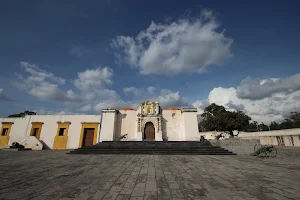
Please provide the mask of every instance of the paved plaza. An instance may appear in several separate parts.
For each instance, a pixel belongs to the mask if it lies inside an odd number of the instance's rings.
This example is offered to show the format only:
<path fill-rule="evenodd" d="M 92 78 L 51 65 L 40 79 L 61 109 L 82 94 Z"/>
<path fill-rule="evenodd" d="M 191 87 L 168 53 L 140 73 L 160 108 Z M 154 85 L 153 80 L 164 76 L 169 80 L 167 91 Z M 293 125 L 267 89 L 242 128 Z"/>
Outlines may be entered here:
<path fill-rule="evenodd" d="M 133 199 L 137 200 L 141 199 L 200 199 L 241 200 L 245 199 L 249 200 L 260 199 L 266 200 L 271 199 L 300 199 L 300 158 L 294 157 L 284 158 L 278 157 L 273 159 L 268 157 L 264 159 L 246 156 L 199 156 L 169 155 L 67 155 L 65 151 L 42 151 L 14 152 L 0 151 L 0 199 L 78 199 Z"/>

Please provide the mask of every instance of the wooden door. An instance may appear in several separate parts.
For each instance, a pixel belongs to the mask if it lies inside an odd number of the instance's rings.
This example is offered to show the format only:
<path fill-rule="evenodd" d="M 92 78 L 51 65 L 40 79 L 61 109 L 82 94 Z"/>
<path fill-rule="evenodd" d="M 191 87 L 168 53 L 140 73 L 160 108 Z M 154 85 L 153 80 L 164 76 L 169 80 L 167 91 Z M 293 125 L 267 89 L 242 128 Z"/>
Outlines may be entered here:
<path fill-rule="evenodd" d="M 94 128 L 87 128 L 84 130 L 84 134 L 82 146 L 91 146 L 93 145 L 94 135 Z"/>
<path fill-rule="evenodd" d="M 146 123 L 144 132 L 145 136 L 145 138 L 143 139 L 148 140 L 155 140 L 155 129 L 153 123 L 149 122 L 147 123 Z"/>

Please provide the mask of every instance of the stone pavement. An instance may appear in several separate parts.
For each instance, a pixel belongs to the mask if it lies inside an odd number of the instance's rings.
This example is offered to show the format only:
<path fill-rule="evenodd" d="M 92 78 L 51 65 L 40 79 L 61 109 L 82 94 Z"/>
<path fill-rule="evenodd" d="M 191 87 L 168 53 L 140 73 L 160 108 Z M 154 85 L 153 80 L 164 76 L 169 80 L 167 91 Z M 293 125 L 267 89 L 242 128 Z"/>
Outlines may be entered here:
<path fill-rule="evenodd" d="M 300 157 L 284 158 L 258 158 L 246 156 L 201 156 L 171 155 L 67 155 L 65 151 L 48 151 L 8 152 L 0 151 L 0 199 L 78 199 L 82 200 L 87 199 L 165 199 L 207 199 L 233 200 L 278 199 L 300 199 Z"/>

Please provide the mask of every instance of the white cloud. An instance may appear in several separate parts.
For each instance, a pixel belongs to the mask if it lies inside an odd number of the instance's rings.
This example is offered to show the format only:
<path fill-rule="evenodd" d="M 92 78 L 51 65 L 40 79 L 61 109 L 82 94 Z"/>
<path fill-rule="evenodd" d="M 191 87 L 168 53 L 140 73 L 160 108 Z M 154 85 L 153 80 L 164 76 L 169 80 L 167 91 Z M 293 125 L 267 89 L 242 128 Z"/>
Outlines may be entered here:
<path fill-rule="evenodd" d="M 4 93 L 4 89 L 0 88 L 0 102 L 1 100 L 6 101 L 11 101 L 11 99 L 7 97 L 8 96 Z"/>
<path fill-rule="evenodd" d="M 89 103 L 88 105 L 86 105 L 80 108 L 80 111 L 85 112 L 91 111 L 92 107 Z"/>
<path fill-rule="evenodd" d="M 125 95 L 131 95 L 131 94 L 137 97 L 139 97 L 143 96 L 147 98 L 149 98 L 153 96 L 155 92 L 155 87 L 151 86 L 147 87 L 146 89 L 142 88 L 131 87 L 123 88 L 123 91 Z"/>
<path fill-rule="evenodd" d="M 77 89 L 84 91 L 92 89 L 95 89 L 104 88 L 105 84 L 112 84 L 112 80 L 111 79 L 113 75 L 113 70 L 110 68 L 106 66 L 102 68 L 101 67 L 94 69 L 87 69 L 86 71 L 78 73 L 78 78 L 74 81 L 74 85 L 75 85 Z"/>
<path fill-rule="evenodd" d="M 83 113 L 78 113 L 67 110 L 64 109 L 59 111 L 52 110 L 42 109 L 38 109 L 40 110 L 35 110 L 33 111 L 37 113 L 37 115 L 79 115 Z"/>
<path fill-rule="evenodd" d="M 198 108 L 198 113 L 202 113 L 201 114 L 204 112 L 205 106 L 206 108 L 209 104 L 208 100 L 206 99 L 207 100 L 204 100 L 200 101 L 202 100 L 197 100 L 191 104 L 192 106 L 193 107 Z"/>
<path fill-rule="evenodd" d="M 241 110 L 251 117 L 253 121 L 254 120 L 268 124 L 272 121 L 280 121 L 290 116 L 290 112 L 300 110 L 300 90 L 290 93 L 286 93 L 282 92 L 269 94 L 269 96 L 257 100 L 247 99 L 243 99 L 239 97 L 238 93 L 238 89 L 232 87 L 230 88 L 225 88 L 219 87 L 213 89 L 208 96 L 207 103 L 203 101 L 195 101 L 192 105 L 198 108 L 200 112 L 203 112 L 204 104 L 208 105 L 208 104 L 215 103 L 219 105 L 222 105 L 229 110 Z M 290 86 L 293 87 L 293 85 Z"/>
<path fill-rule="evenodd" d="M 130 95 L 131 94 L 135 96 L 133 97 L 137 97 L 139 98 L 135 100 L 136 104 L 138 104 L 143 101 L 149 100 L 158 101 L 162 107 L 162 108 L 173 107 L 184 107 L 189 106 L 189 101 L 185 98 L 180 96 L 179 92 L 174 92 L 170 90 L 166 89 L 162 89 L 159 94 L 155 94 L 156 88 L 152 86 L 150 86 L 145 89 L 146 88 L 140 88 L 132 87 L 124 88 L 123 90 L 126 95 Z"/>
<path fill-rule="evenodd" d="M 142 89 L 139 89 L 135 87 L 126 87 L 128 88 L 123 88 L 123 93 L 124 91 L 125 95 L 128 95 L 133 94 L 135 96 L 141 96 L 143 93 Z"/>
<path fill-rule="evenodd" d="M 94 110 L 101 113 L 102 109 L 108 108 L 112 108 L 119 109 L 125 107 L 133 107 L 131 108 L 137 109 L 141 101 L 150 100 L 157 101 L 159 102 L 161 107 L 163 108 L 172 107 L 186 107 L 190 106 L 188 99 L 185 98 L 180 96 L 179 92 L 174 92 L 170 90 L 165 89 L 161 90 L 159 95 L 154 94 L 155 88 L 151 86 L 145 89 L 143 88 L 128 87 L 123 89 L 124 93 L 136 95 L 136 96 L 140 98 L 134 100 L 126 101 L 121 100 L 111 101 L 102 101 L 100 102 L 94 106 Z M 147 94 L 148 91 L 151 95 Z"/>
<path fill-rule="evenodd" d="M 78 96 L 71 90 L 66 91 L 60 90 L 59 85 L 65 84 L 65 79 L 55 76 L 51 73 L 41 69 L 36 65 L 34 64 L 30 64 L 26 62 L 20 62 L 21 67 L 23 67 L 27 73 L 25 77 L 21 76 L 23 75 L 18 74 L 18 78 L 19 78 L 21 82 L 15 83 L 15 85 L 26 91 L 30 94 L 40 99 L 46 100 L 63 101 L 75 101 L 79 100 Z"/>
<path fill-rule="evenodd" d="M 300 90 L 300 73 L 299 73 L 292 76 L 285 78 L 279 79 L 279 78 L 257 79 L 253 79 L 249 77 L 241 82 L 241 84 L 237 89 L 237 93 L 240 98 L 247 99 L 256 100 L 261 99 L 272 96 L 272 95 L 280 93 L 288 94 Z"/>
<path fill-rule="evenodd" d="M 181 73 L 204 72 L 209 65 L 222 65 L 226 60 L 232 56 L 230 49 L 233 40 L 224 36 L 224 31 L 220 33 L 217 29 L 220 27 L 211 11 L 204 10 L 200 17 L 195 19 L 184 18 L 167 24 L 159 24 L 152 22 L 148 28 L 140 32 L 135 38 L 127 36 L 117 36 L 112 42 L 111 46 L 117 50 L 116 54 L 117 58 L 120 58 L 131 66 L 139 68 L 141 74 L 156 74 L 169 75 Z"/>
<path fill-rule="evenodd" d="M 31 75 L 27 78 L 31 81 L 35 81 L 40 82 L 45 80 L 48 79 L 53 82 L 59 84 L 65 84 L 65 79 L 58 77 L 54 76 L 54 74 L 48 72 L 41 69 L 36 65 L 34 64 L 30 64 L 27 62 L 23 62 L 25 61 L 21 62 L 20 61 L 21 68 L 22 66 L 25 70 L 27 72 Z"/>
<path fill-rule="evenodd" d="M 101 110 L 103 109 L 112 108 L 116 109 L 120 109 L 124 107 L 131 107 L 132 103 L 131 102 L 127 102 L 120 100 L 116 101 L 104 101 L 100 102 L 94 106 L 94 111 L 99 112 L 103 111 Z"/>
<path fill-rule="evenodd" d="M 156 99 L 160 104 L 162 108 L 173 107 L 189 107 L 190 103 L 189 103 L 188 99 L 185 98 L 180 96 L 179 92 L 174 92 L 170 90 L 163 89 L 162 91 L 161 89 L 161 93 Z"/>
<path fill-rule="evenodd" d="M 155 87 L 151 86 L 150 85 L 147 89 L 147 93 L 153 94 L 155 91 Z"/>
<path fill-rule="evenodd" d="M 60 85 L 64 84 L 65 82 L 64 78 L 57 77 L 53 74 L 41 69 L 34 64 L 30 64 L 25 62 L 21 62 L 21 66 L 25 69 L 26 75 L 17 74 L 18 77 L 21 82 L 16 83 L 17 86 L 26 91 L 33 96 L 43 100 L 50 100 L 64 102 L 75 102 L 78 104 L 86 103 L 87 104 L 91 103 L 94 99 L 98 98 L 102 100 L 119 100 L 119 95 L 115 91 L 105 88 L 108 85 L 112 84 L 113 70 L 107 66 L 103 68 L 99 67 L 95 69 L 88 69 L 82 72 L 78 72 L 78 77 L 73 81 L 75 88 L 79 91 L 75 91 L 72 89 L 66 90 L 62 89 Z"/>

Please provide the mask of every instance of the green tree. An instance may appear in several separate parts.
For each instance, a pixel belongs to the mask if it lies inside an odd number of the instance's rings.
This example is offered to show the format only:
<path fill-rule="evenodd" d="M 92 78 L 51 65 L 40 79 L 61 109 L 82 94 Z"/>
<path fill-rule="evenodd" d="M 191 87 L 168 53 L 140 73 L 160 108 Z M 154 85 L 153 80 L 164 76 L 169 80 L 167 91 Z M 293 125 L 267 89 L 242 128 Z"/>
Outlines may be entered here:
<path fill-rule="evenodd" d="M 300 112 L 291 112 L 291 117 L 290 117 L 293 123 L 293 128 L 300 128 Z"/>
<path fill-rule="evenodd" d="M 273 130 L 280 130 L 280 124 L 276 123 L 278 122 L 272 121 L 270 125 L 270 129 Z"/>
<path fill-rule="evenodd" d="M 16 114 L 9 115 L 8 118 L 11 118 L 24 117 L 27 115 L 36 115 L 36 112 L 29 111 L 26 111 Z"/>
<path fill-rule="evenodd" d="M 234 136 L 234 131 L 237 130 L 239 131 L 244 130 L 249 126 L 249 121 L 252 119 L 241 111 L 235 111 L 231 112 L 226 110 L 224 107 L 213 103 L 205 108 L 203 114 L 201 115 L 202 119 L 199 124 L 199 126 L 202 130 L 209 131 L 221 131 L 226 133 L 233 137 Z"/>
<path fill-rule="evenodd" d="M 288 129 L 293 128 L 293 121 L 289 119 L 285 119 L 280 125 L 280 129 Z"/>

